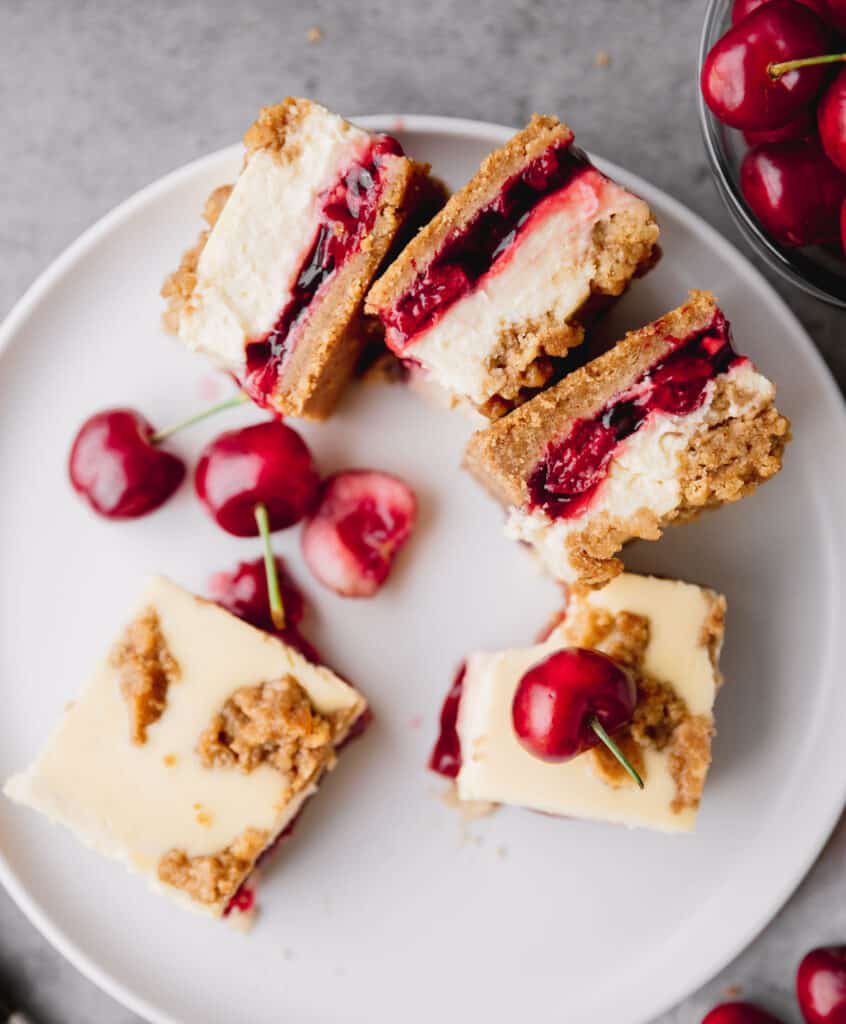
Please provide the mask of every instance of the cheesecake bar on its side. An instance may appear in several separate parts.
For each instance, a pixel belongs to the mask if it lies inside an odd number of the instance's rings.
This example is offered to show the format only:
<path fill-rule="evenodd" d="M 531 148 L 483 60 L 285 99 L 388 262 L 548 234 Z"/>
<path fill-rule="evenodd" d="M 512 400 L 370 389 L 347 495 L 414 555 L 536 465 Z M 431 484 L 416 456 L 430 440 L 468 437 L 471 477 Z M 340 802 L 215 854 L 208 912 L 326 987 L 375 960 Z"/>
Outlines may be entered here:
<path fill-rule="evenodd" d="M 555 118 L 535 115 L 529 125 L 485 159 L 477 173 L 409 244 L 368 293 L 366 309 L 384 322 L 387 345 L 400 357 L 421 368 L 454 398 L 466 400 L 493 419 L 523 400 L 558 374 L 570 348 L 582 342 L 585 324 L 628 286 L 634 276 L 647 270 L 657 257 L 658 230 L 647 204 L 600 173 L 573 143 L 573 131 Z"/>
<path fill-rule="evenodd" d="M 323 772 L 335 766 L 336 752 L 367 709 L 362 695 L 328 669 L 314 665 L 274 636 L 249 626 L 217 605 L 191 595 L 160 576 L 148 584 L 137 611 L 109 655 L 96 670 L 80 697 L 68 707 L 55 732 L 30 767 L 6 782 L 5 795 L 69 827 L 78 838 L 104 855 L 117 859 L 182 904 L 217 918 L 228 912 L 259 857 L 290 827 L 306 800 L 315 792 Z"/>
<path fill-rule="evenodd" d="M 714 699 L 722 682 L 718 662 L 724 631 L 725 599 L 713 591 L 680 581 L 624 573 L 599 592 L 574 588 L 563 616 L 558 616 L 546 639 L 537 646 L 469 656 L 462 680 L 453 689 L 441 723 L 443 727 L 429 767 L 454 779 L 459 801 L 513 804 L 552 814 L 676 832 L 693 831 L 711 757 Z M 569 646 L 604 652 L 630 672 L 637 685 L 638 700 L 632 721 L 613 737 L 645 781 L 642 791 L 602 745 L 560 764 L 542 760 L 523 748 L 512 725 L 512 701 L 523 674 L 553 653 Z"/>
<path fill-rule="evenodd" d="M 509 510 L 506 534 L 531 546 L 550 575 L 565 582 L 601 587 L 623 569 L 616 555 L 628 540 L 658 538 L 669 523 L 691 519 L 704 509 L 737 500 L 779 471 L 790 422 L 775 409 L 775 386 L 733 349 L 729 324 L 710 293 L 693 291 L 685 304 L 655 322 L 628 335 L 612 349 L 471 438 L 464 464 Z"/>
<path fill-rule="evenodd" d="M 404 156 L 398 142 L 388 135 L 372 135 L 309 100 L 291 98 L 263 110 L 245 136 L 245 162 L 235 185 L 215 190 L 206 205 L 205 218 L 210 225 L 161 289 L 169 304 L 163 323 L 192 349 L 205 353 L 220 367 L 232 373 L 257 403 L 282 414 L 321 420 L 329 415 L 356 364 L 366 337 L 362 324 L 364 295 L 418 204 L 433 199 L 427 169 Z"/>

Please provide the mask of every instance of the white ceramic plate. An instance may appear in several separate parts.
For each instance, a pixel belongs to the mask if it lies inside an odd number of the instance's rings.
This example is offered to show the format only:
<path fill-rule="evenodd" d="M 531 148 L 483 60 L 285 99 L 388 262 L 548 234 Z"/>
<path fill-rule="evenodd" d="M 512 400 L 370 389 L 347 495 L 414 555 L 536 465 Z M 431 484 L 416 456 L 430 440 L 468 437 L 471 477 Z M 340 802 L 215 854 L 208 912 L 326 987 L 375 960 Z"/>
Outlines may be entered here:
<path fill-rule="evenodd" d="M 299 555 L 297 530 L 276 539 L 314 604 L 311 635 L 326 656 L 370 695 L 377 717 L 371 733 L 350 749 L 271 868 L 261 891 L 263 914 L 249 938 L 171 907 L 118 866 L 104 861 L 28 811 L 0 801 L 1 876 L 12 895 L 49 940 L 103 989 L 152 1021 L 318 1021 L 545 1020 L 643 1022 L 678 1000 L 725 964 L 765 925 L 804 875 L 840 813 L 846 784 L 846 693 L 834 652 L 842 631 L 845 411 L 824 364 L 787 308 L 744 258 L 680 204 L 619 168 L 610 172 L 650 201 L 662 225 L 665 259 L 615 310 L 606 333 L 638 326 L 680 302 L 691 285 L 714 289 L 734 323 L 737 341 L 779 384 L 780 403 L 795 423 L 785 471 L 752 498 L 627 552 L 628 566 L 708 583 L 729 595 L 729 618 L 714 764 L 696 837 L 672 838 L 507 810 L 467 827 L 439 797 L 444 785 L 424 770 L 442 697 L 467 649 L 525 644 L 557 605 L 556 591 L 501 534 L 502 514 L 458 467 L 470 425 L 460 415 L 432 408 L 401 387 L 356 387 L 330 424 L 303 429 L 325 471 L 357 464 L 395 471 L 415 485 L 423 520 L 390 583 L 374 601 L 343 601 L 312 583 Z M 0 337 L 0 464 L 4 480 L 0 516 L 0 778 L 27 764 L 117 628 L 147 572 L 160 571 L 201 592 L 211 572 L 258 555 L 258 543 L 228 538 L 211 523 L 186 486 L 175 500 L 150 518 L 123 525 L 96 520 L 73 496 L 64 476 L 67 448 L 78 422 L 98 407 L 132 403 L 161 426 L 200 406 L 226 385 L 158 329 L 160 281 L 195 235 L 205 194 L 236 173 L 241 151 L 235 147 L 188 166 L 138 194 L 90 230 L 39 280 L 10 316 Z M 457 186 L 509 132 L 504 128 L 440 118 L 366 118 L 369 126 L 396 130 L 409 151 Z M 256 413 L 240 411 L 180 436 L 173 446 L 191 459 L 214 433 Z"/>

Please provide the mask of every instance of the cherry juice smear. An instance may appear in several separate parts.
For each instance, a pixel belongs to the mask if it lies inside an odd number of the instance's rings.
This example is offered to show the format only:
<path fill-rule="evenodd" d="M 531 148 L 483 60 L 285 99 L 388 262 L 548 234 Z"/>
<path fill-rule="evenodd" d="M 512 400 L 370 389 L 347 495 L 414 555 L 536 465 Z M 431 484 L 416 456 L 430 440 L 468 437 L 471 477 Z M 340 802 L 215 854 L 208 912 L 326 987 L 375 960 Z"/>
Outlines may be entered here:
<path fill-rule="evenodd" d="M 386 155 L 402 155 L 402 147 L 393 137 L 385 135 L 376 139 L 364 156 L 349 167 L 334 186 L 319 197 L 319 223 L 314 239 L 298 273 L 291 297 L 268 334 L 246 346 L 247 372 L 243 387 L 259 405 L 265 405 L 274 388 L 285 359 L 292 349 L 294 328 L 302 321 L 319 290 L 360 246 L 363 240 L 373 227 L 384 185 L 383 162 Z"/>
<path fill-rule="evenodd" d="M 399 355 L 415 335 L 439 319 L 455 301 L 473 290 L 479 281 L 511 246 L 534 209 L 545 198 L 566 188 L 582 173 L 592 167 L 583 152 L 572 144 L 572 135 L 569 140 L 557 142 L 506 181 L 495 198 L 478 210 L 468 223 L 448 236 L 425 270 L 391 309 L 383 313 L 389 346 Z"/>
<path fill-rule="evenodd" d="M 676 342 L 672 351 L 643 374 L 628 391 L 629 397 L 612 401 L 593 418 L 577 420 L 564 438 L 550 443 L 542 459 L 527 480 L 531 509 L 541 508 L 551 518 L 571 518 L 583 512 L 606 477 L 609 465 L 619 445 L 641 428 L 653 412 L 682 416 L 692 413 L 703 403 L 708 382 L 743 360 L 732 348 L 729 324 L 719 310 L 709 325 Z"/>
<path fill-rule="evenodd" d="M 466 672 L 466 663 L 462 663 L 456 675 L 451 688 L 443 704 L 440 717 L 440 729 L 438 738 L 429 759 L 429 769 L 448 778 L 454 779 L 459 773 L 462 761 L 460 740 L 457 731 L 457 720 Z"/>

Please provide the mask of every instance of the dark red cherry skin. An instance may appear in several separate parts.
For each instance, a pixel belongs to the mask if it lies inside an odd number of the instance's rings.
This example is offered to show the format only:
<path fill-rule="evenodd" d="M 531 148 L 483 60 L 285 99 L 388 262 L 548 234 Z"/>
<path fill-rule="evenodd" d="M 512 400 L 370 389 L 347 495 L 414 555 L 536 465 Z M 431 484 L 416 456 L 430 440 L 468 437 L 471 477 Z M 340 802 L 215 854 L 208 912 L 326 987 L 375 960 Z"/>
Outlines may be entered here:
<path fill-rule="evenodd" d="M 746 154 L 741 167 L 740 184 L 747 203 L 766 231 L 779 243 L 786 246 L 816 245 L 839 241 L 839 214 L 846 192 L 846 176 L 830 162 L 817 144 L 799 140 L 758 145 Z"/>
<path fill-rule="evenodd" d="M 816 136 L 817 130 L 817 122 L 815 114 L 812 108 L 801 111 L 800 115 L 780 128 L 767 131 L 759 131 L 747 130 L 743 132 L 743 137 L 749 146 L 754 146 L 766 142 L 775 142 L 799 139 L 810 139 Z"/>
<path fill-rule="evenodd" d="M 703 64 L 701 86 L 706 103 L 723 123 L 742 130 L 770 130 L 780 128 L 797 117 L 804 107 L 810 104 L 827 79 L 825 66 L 815 66 L 793 71 L 773 80 L 767 69 L 770 64 L 795 59 L 826 54 L 829 46 L 829 33 L 826 27 L 810 9 L 792 0 L 769 0 L 731 28 L 712 48 Z"/>
<path fill-rule="evenodd" d="M 769 1013 L 752 1004 L 746 1002 L 736 1001 L 721 1004 L 713 1008 L 702 1020 L 701 1024 L 783 1024 L 780 1020 Z"/>
<path fill-rule="evenodd" d="M 111 519 L 131 519 L 148 514 L 164 503 L 178 489 L 187 470 L 180 458 L 150 443 L 155 430 L 144 416 L 130 408 L 103 410 L 87 419 L 76 435 L 70 453 L 68 467 L 72 486 L 98 514 Z"/>
<path fill-rule="evenodd" d="M 753 11 L 772 0 L 735 0 L 733 5 L 731 18 L 732 24 L 736 24 Z M 826 23 L 829 19 L 829 0 L 796 0 L 812 10 Z"/>
<path fill-rule="evenodd" d="M 322 659 L 318 651 L 298 630 L 305 612 L 305 601 L 299 588 L 288 572 L 283 560 L 277 556 L 276 565 L 281 597 L 285 613 L 285 627 L 280 630 L 274 626 L 271 615 L 266 573 L 263 559 L 239 563 L 233 572 L 217 572 L 209 579 L 209 593 L 214 600 L 228 611 L 257 628 L 273 634 L 296 649 L 314 663 L 321 663 Z"/>
<path fill-rule="evenodd" d="M 522 746 L 538 758 L 554 762 L 566 761 L 597 745 L 601 741 L 589 724 L 594 715 L 610 735 L 631 720 L 637 700 L 636 686 L 627 672 L 611 658 L 594 650 L 569 648 L 554 653 L 527 671 L 518 684 L 512 704 L 512 725 Z"/>
<path fill-rule="evenodd" d="M 267 507 L 271 531 L 283 529 L 295 524 L 310 512 L 316 500 L 320 481 L 310 451 L 300 435 L 279 420 L 272 420 L 221 434 L 206 447 L 197 465 L 195 483 L 198 496 L 218 524 L 229 533 L 242 537 L 258 535 L 254 509 L 261 502 Z"/>
<path fill-rule="evenodd" d="M 796 982 L 797 997 L 801 1011 L 807 1024 L 846 1024 L 846 947 L 841 946 L 813 948 L 801 961 L 797 971 Z"/>
<path fill-rule="evenodd" d="M 846 66 L 839 72 L 823 94 L 817 112 L 820 139 L 824 150 L 829 159 L 841 170 L 846 171 Z"/>
<path fill-rule="evenodd" d="M 846 0 L 827 0 L 827 15 L 824 19 L 837 30 L 841 34 L 846 33 Z"/>

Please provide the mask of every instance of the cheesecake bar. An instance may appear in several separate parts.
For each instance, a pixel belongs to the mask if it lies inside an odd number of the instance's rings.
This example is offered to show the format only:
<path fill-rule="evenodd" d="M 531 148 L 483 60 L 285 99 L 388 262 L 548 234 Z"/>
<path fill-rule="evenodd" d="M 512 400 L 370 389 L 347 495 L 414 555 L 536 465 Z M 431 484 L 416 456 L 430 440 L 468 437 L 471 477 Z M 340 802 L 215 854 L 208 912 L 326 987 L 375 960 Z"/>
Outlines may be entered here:
<path fill-rule="evenodd" d="M 280 104 L 264 108 L 244 138 L 246 153 L 241 172 L 234 186 L 217 189 L 206 204 L 205 218 L 209 226 L 165 283 L 161 293 L 169 302 L 163 323 L 192 349 L 205 353 L 220 367 L 232 373 L 257 403 L 282 414 L 322 419 L 329 415 L 358 359 L 365 337 L 362 327 L 362 304 L 367 290 L 420 198 L 432 199 L 426 168 L 405 157 L 398 142 L 388 135 L 371 135 L 310 100 L 289 98 Z"/>
<path fill-rule="evenodd" d="M 693 831 L 710 760 L 714 699 L 721 683 L 718 661 L 724 633 L 725 599 L 715 592 L 677 580 L 622 574 L 600 591 L 573 588 L 564 615 L 557 618 L 543 642 L 533 647 L 469 655 L 462 679 L 453 688 L 442 716 L 442 730 L 429 766 L 454 780 L 459 801 L 513 804 L 552 814 L 676 832 Z M 595 649 L 611 657 L 629 671 L 636 682 L 638 698 L 632 722 L 614 735 L 614 739 L 645 781 L 640 791 L 614 757 L 601 745 L 561 764 L 541 760 L 522 747 L 512 725 L 512 701 L 522 676 L 555 651 L 569 647 Z"/>
<path fill-rule="evenodd" d="M 259 858 L 287 830 L 336 758 L 336 751 L 366 710 L 362 696 L 327 668 L 316 666 L 276 637 L 248 625 L 215 604 L 194 596 L 159 576 L 149 582 L 133 618 L 32 765 L 5 783 L 5 795 L 69 827 L 80 840 L 144 876 L 154 886 L 189 907 L 217 918 L 246 903 L 236 898 Z"/>
<path fill-rule="evenodd" d="M 478 172 L 408 245 L 369 292 L 366 309 L 384 322 L 387 344 L 399 357 L 423 368 L 447 393 L 470 402 L 493 419 L 545 384 L 559 371 L 569 349 L 583 341 L 584 325 L 656 260 L 658 230 L 647 204 L 599 172 L 573 143 L 573 131 L 553 117 L 535 115 L 529 125 L 484 160 Z"/>
<path fill-rule="evenodd" d="M 697 291 L 682 306 L 644 328 L 631 333 L 609 351 L 471 438 L 464 464 L 491 493 L 509 507 L 506 533 L 532 547 L 547 571 L 561 581 L 601 587 L 623 569 L 615 554 L 632 538 L 657 539 L 669 522 L 689 520 L 704 509 L 740 499 L 780 470 L 790 423 L 774 406 L 775 386 L 733 349 L 730 326 L 710 293 Z"/>

